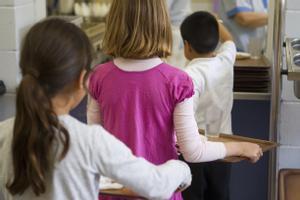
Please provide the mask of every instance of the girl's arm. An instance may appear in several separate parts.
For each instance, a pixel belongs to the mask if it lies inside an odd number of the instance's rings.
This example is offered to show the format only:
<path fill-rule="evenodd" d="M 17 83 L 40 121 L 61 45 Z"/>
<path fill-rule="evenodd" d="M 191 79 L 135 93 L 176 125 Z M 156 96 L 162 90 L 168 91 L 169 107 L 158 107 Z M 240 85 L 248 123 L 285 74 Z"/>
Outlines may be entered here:
<path fill-rule="evenodd" d="M 90 124 L 101 124 L 101 116 L 99 107 L 98 102 L 89 95 L 88 95 L 87 112 L 87 123 Z"/>
<path fill-rule="evenodd" d="M 223 143 L 217 142 L 210 142 L 203 136 L 198 133 L 198 129 L 197 124 L 194 117 L 193 106 L 193 102 L 192 98 L 190 98 L 180 103 L 175 107 L 174 114 L 174 124 L 178 143 L 180 151 L 183 155 L 186 161 L 195 163 L 196 162 L 206 162 L 221 159 L 225 157 L 235 156 L 239 156 L 246 157 L 253 162 L 256 162 L 262 154 L 262 150 L 258 145 L 250 143 L 242 142 Z"/>
<path fill-rule="evenodd" d="M 142 158 L 135 157 L 126 145 L 125 145 L 99 126 L 93 126 L 93 136 L 91 139 L 90 151 L 93 156 L 92 157 L 93 168 L 99 172 L 100 174 L 113 179 L 119 183 L 131 189 L 138 194 L 149 199 L 169 199 L 178 188 L 186 187 L 190 185 L 191 179 L 191 175 L 189 167 L 183 162 L 176 160 L 172 160 L 158 166 L 154 165 Z"/>
<path fill-rule="evenodd" d="M 223 43 L 227 41 L 233 41 L 233 38 L 231 34 L 227 28 L 222 24 L 224 23 L 218 22 L 219 26 L 219 29 L 220 41 Z"/>

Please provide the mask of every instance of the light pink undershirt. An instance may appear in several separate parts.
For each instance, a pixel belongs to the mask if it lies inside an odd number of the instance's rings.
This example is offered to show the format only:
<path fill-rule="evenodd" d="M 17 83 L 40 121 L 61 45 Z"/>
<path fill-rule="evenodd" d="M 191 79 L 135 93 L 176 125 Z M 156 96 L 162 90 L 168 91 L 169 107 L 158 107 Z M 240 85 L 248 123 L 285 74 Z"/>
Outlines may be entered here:
<path fill-rule="evenodd" d="M 177 140 L 178 145 L 181 152 L 186 161 L 191 162 L 206 162 L 221 159 L 226 156 L 226 149 L 224 143 L 215 142 L 211 142 L 207 141 L 207 138 L 203 136 L 198 133 L 198 129 L 196 121 L 194 117 L 193 104 L 193 99 L 189 98 L 180 103 L 176 105 L 173 115 L 174 124 Z M 139 60 L 119 58 L 114 59 L 114 64 L 121 69 L 125 71 L 144 71 L 152 68 L 164 62 L 159 58 L 155 58 Z M 87 118 L 89 124 L 101 124 L 101 117 L 99 107 L 97 101 L 93 99 L 89 96 L 87 112 Z"/>

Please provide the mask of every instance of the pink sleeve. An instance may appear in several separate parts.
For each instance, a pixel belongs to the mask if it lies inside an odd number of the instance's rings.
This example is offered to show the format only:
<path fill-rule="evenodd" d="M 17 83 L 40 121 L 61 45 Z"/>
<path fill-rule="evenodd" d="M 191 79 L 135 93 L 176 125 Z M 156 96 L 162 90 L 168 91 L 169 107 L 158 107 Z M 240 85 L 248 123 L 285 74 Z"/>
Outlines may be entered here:
<path fill-rule="evenodd" d="M 192 97 L 194 93 L 194 88 L 192 80 L 184 71 L 183 73 L 182 73 L 174 78 L 172 82 L 172 87 L 171 85 L 172 92 L 175 102 L 175 104 L 177 104 L 183 101 L 188 98 Z"/>
<path fill-rule="evenodd" d="M 192 97 L 176 105 L 173 116 L 174 122 L 175 130 L 180 151 L 187 162 L 193 162 L 191 163 L 202 162 L 207 162 L 216 160 L 224 158 L 226 155 L 226 148 L 224 144 L 219 142 L 211 142 L 207 141 L 206 137 L 203 136 L 198 133 L 198 129 L 197 124 L 194 117 L 193 108 L 193 102 Z"/>

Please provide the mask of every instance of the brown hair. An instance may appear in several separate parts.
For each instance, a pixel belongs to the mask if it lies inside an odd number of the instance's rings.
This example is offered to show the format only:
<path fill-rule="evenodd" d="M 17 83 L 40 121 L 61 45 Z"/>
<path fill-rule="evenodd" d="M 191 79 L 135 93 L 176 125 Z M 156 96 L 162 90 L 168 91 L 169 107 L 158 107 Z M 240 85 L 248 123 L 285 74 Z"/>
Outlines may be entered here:
<path fill-rule="evenodd" d="M 34 193 L 38 196 L 46 191 L 46 178 L 52 168 L 55 157 L 53 150 L 54 141 L 62 143 L 63 149 L 58 155 L 60 160 L 64 158 L 68 151 L 70 143 L 70 139 L 68 131 L 60 124 L 57 116 L 54 112 L 51 103 L 51 99 L 58 94 L 68 90 L 73 89 L 75 84 L 83 70 L 90 67 L 92 59 L 92 49 L 87 37 L 79 28 L 72 24 L 63 20 L 53 18 L 41 22 L 33 26 L 25 37 L 21 53 L 20 66 L 23 77 L 17 91 L 16 110 L 16 114 L 13 131 L 12 152 L 13 169 L 14 175 L 13 179 L 7 183 L 7 188 L 12 195 L 21 194 L 27 189 L 31 187 Z"/>
<path fill-rule="evenodd" d="M 103 42 L 103 49 L 106 54 L 116 57 L 120 57 L 136 59 L 142 59 L 154 57 L 156 56 L 164 58 L 171 54 L 172 46 L 172 35 L 170 22 L 165 0 L 113 0 L 110 11 L 107 18 L 106 30 Z"/>

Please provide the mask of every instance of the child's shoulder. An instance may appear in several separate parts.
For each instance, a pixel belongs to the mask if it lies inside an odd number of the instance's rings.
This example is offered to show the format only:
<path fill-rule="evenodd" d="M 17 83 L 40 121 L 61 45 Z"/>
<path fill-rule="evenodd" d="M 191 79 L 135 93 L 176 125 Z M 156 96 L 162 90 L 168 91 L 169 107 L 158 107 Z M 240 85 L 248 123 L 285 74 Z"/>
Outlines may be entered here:
<path fill-rule="evenodd" d="M 1 150 L 1 146 L 5 143 L 5 141 L 8 139 L 12 138 L 13 134 L 13 130 L 14 124 L 15 119 L 13 118 L 9 118 L 11 119 L 8 119 L 4 121 L 0 122 L 0 148 Z"/>
<path fill-rule="evenodd" d="M 113 61 L 110 61 L 108 62 L 96 65 L 92 71 L 92 74 L 99 74 L 97 73 L 101 74 L 109 71 L 114 68 L 114 66 Z"/>
<path fill-rule="evenodd" d="M 67 115 L 59 117 L 60 121 L 64 127 L 68 130 L 71 137 L 71 139 L 80 143 L 89 143 L 94 139 L 96 135 L 100 137 L 105 131 L 104 130 L 100 125 L 89 125 L 84 123 L 73 117 L 69 115 Z"/>
<path fill-rule="evenodd" d="M 65 127 L 66 128 L 71 131 L 75 131 L 81 133 L 79 134 L 86 133 L 92 132 L 93 128 L 93 126 L 82 122 L 70 115 L 62 115 L 64 116 L 59 116 L 59 119 L 60 121 Z"/>
<path fill-rule="evenodd" d="M 114 66 L 113 61 L 111 61 L 106 63 L 100 64 L 94 67 L 89 77 L 89 81 L 93 83 L 94 81 L 99 82 L 97 81 L 101 80 L 109 74 L 114 68 Z"/>
<path fill-rule="evenodd" d="M 167 78 L 169 86 L 171 90 L 171 94 L 172 94 L 176 104 L 183 101 L 184 99 L 192 97 L 194 93 L 194 87 L 193 82 L 190 76 L 184 71 L 180 69 L 165 63 L 160 68 L 162 74 Z"/>
<path fill-rule="evenodd" d="M 173 66 L 166 63 L 163 63 L 159 69 L 162 74 L 167 78 L 170 80 L 181 78 L 185 78 L 185 79 L 189 78 L 188 74 L 184 71 L 183 70 Z"/>
<path fill-rule="evenodd" d="M 217 52 L 217 58 L 224 58 L 231 63 L 235 63 L 234 62 L 236 58 L 237 51 L 235 43 L 232 41 L 227 41 L 223 43 L 219 48 Z"/>
<path fill-rule="evenodd" d="M 14 122 L 14 118 L 10 118 L 5 120 L 1 122 L 0 121 L 0 125 L 1 129 L 0 130 L 3 130 L 13 126 Z"/>

